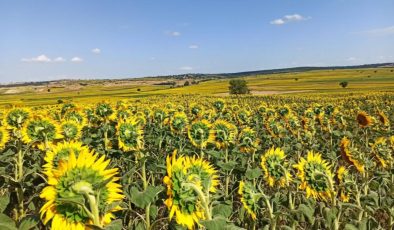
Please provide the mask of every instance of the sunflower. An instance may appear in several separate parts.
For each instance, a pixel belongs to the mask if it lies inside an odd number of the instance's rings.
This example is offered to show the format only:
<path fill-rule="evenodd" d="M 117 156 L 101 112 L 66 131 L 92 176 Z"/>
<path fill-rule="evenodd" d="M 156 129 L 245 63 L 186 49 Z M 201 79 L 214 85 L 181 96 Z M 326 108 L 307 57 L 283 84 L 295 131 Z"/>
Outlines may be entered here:
<path fill-rule="evenodd" d="M 119 147 L 125 151 L 138 151 L 144 148 L 144 139 L 143 135 L 144 133 L 142 127 L 139 125 L 137 120 L 133 119 L 129 119 L 125 121 L 118 123 L 117 127 L 118 139 Z"/>
<path fill-rule="evenodd" d="M 173 133 L 175 133 L 179 134 L 183 133 L 186 128 L 188 124 L 188 120 L 187 115 L 183 112 L 177 112 L 171 117 L 170 122 L 170 128 Z"/>
<path fill-rule="evenodd" d="M 29 118 L 30 110 L 25 108 L 15 108 L 17 109 L 13 109 L 8 112 L 5 119 L 7 124 L 10 128 L 21 128 L 28 118 Z"/>
<path fill-rule="evenodd" d="M 63 121 L 60 125 L 60 133 L 63 137 L 65 139 L 69 141 L 72 140 L 76 140 L 80 138 L 82 134 L 82 129 L 83 127 L 78 123 L 74 121 L 70 120 L 68 121 Z"/>
<path fill-rule="evenodd" d="M 10 139 L 8 131 L 3 127 L 0 127 L 0 150 L 2 150 L 5 146 L 5 145 L 9 140 Z"/>
<path fill-rule="evenodd" d="M 252 153 L 256 151 L 260 142 L 260 140 L 258 139 L 255 131 L 249 127 L 245 127 L 241 132 L 239 136 L 239 147 L 241 152 L 244 153 Z"/>
<path fill-rule="evenodd" d="M 224 149 L 228 148 L 230 144 L 234 143 L 236 138 L 237 130 L 236 126 L 224 120 L 216 120 L 212 127 L 212 129 L 214 133 L 214 142 L 217 148 L 220 149 Z"/>
<path fill-rule="evenodd" d="M 163 180 L 163 181 L 167 188 L 167 199 L 165 200 L 165 204 L 169 210 L 169 215 L 170 221 L 175 214 L 176 223 L 185 226 L 189 229 L 194 229 L 195 224 L 199 224 L 199 220 L 203 220 L 211 217 L 207 216 L 210 211 L 206 210 L 209 206 L 209 193 L 216 193 L 216 188 L 219 183 L 217 172 L 209 163 L 201 159 L 182 156 L 178 158 L 176 157 L 177 151 L 174 152 L 171 158 L 168 154 L 166 159 L 167 173 Z"/>
<path fill-rule="evenodd" d="M 86 225 L 91 224 L 101 227 L 110 223 L 114 217 L 113 212 L 121 208 L 115 204 L 123 199 L 121 185 L 117 183 L 118 168 L 106 169 L 111 160 L 105 160 L 105 156 L 99 157 L 91 152 L 85 151 L 80 152 L 77 157 L 73 150 L 71 151 L 68 160 L 60 161 L 58 166 L 48 178 L 48 185 L 41 192 L 40 197 L 46 201 L 40 210 L 42 220 L 45 225 L 51 220 L 51 228 L 55 230 L 70 229 L 78 229 L 82 230 L 88 228 Z"/>
<path fill-rule="evenodd" d="M 384 112 L 383 111 L 379 111 L 378 114 L 378 118 L 381 123 L 385 126 L 389 126 L 390 122 L 388 118 Z"/>
<path fill-rule="evenodd" d="M 216 110 L 216 111 L 221 112 L 225 109 L 225 103 L 223 99 L 219 99 L 215 101 L 214 100 L 213 105 Z"/>
<path fill-rule="evenodd" d="M 116 115 L 110 104 L 108 103 L 103 102 L 96 105 L 95 114 L 102 119 L 106 120 L 110 120 L 110 117 L 111 119 L 113 115 L 117 116 Z"/>
<path fill-rule="evenodd" d="M 321 155 L 310 150 L 307 155 L 307 159 L 301 158 L 297 165 L 292 166 L 298 170 L 297 175 L 300 180 L 301 180 L 300 189 L 306 190 L 307 198 L 312 197 L 315 199 L 319 199 L 326 200 L 332 197 L 334 193 L 333 188 L 333 176 L 331 170 L 331 166 L 324 160 L 322 160 Z"/>
<path fill-rule="evenodd" d="M 195 104 L 195 103 L 190 106 L 190 111 L 192 115 L 196 118 L 197 118 L 201 117 L 204 113 L 204 109 L 201 105 L 197 104 Z"/>
<path fill-rule="evenodd" d="M 360 155 L 355 154 L 355 151 L 352 151 L 354 150 L 350 148 L 350 142 L 348 138 L 347 137 L 343 137 L 340 143 L 340 149 L 342 157 L 349 163 L 355 166 L 358 171 L 362 173 L 366 172 L 365 171 L 365 167 L 362 160 Z"/>
<path fill-rule="evenodd" d="M 357 121 L 361 128 L 364 128 L 372 124 L 372 118 L 364 111 L 360 111 L 359 113 L 358 111 L 357 118 L 356 116 Z"/>
<path fill-rule="evenodd" d="M 243 124 L 248 124 L 250 120 L 250 112 L 244 109 L 239 110 L 236 114 L 236 118 L 239 124 L 245 125 Z"/>
<path fill-rule="evenodd" d="M 188 136 L 192 144 L 196 147 L 200 149 L 204 149 L 207 145 L 209 142 L 213 142 L 215 139 L 214 132 L 211 128 L 211 124 L 206 120 L 200 120 L 202 121 L 197 121 L 191 124 L 188 128 Z"/>
<path fill-rule="evenodd" d="M 256 212 L 257 214 L 259 208 L 258 204 L 259 200 L 262 196 L 262 194 L 257 192 L 255 188 L 248 182 L 240 181 L 239 184 L 238 193 L 240 196 L 241 201 L 248 214 L 250 215 L 253 220 L 256 220 Z"/>
<path fill-rule="evenodd" d="M 90 151 L 88 147 L 82 145 L 82 143 L 78 142 L 70 141 L 72 142 L 64 142 L 53 145 L 51 147 L 46 153 L 44 159 L 46 163 L 47 164 L 43 165 L 44 170 L 44 174 L 46 174 L 50 178 L 53 174 L 54 169 L 56 169 L 62 161 L 68 161 L 71 152 L 75 152 L 74 153 L 77 158 L 81 152 L 86 152 L 83 154 L 87 154 Z"/>
<path fill-rule="evenodd" d="M 26 143 L 33 143 L 34 146 L 38 146 L 41 149 L 47 148 L 49 143 L 56 139 L 60 138 L 61 136 L 59 132 L 60 128 L 56 121 L 51 119 L 37 116 L 39 117 L 32 118 L 26 121 L 22 129 L 22 140 Z"/>
<path fill-rule="evenodd" d="M 342 166 L 340 166 L 337 171 L 337 176 L 336 174 L 337 181 L 340 187 L 338 193 L 340 197 L 339 198 L 344 202 L 349 202 L 351 193 L 352 193 L 352 188 L 347 185 L 351 178 L 350 178 L 351 176 L 346 168 Z"/>
<path fill-rule="evenodd" d="M 383 168 L 387 168 L 393 161 L 393 160 L 390 147 L 389 146 L 386 142 L 386 138 L 382 137 L 378 137 L 380 138 L 377 138 L 372 146 L 372 151 L 374 154 L 374 155 L 380 164 Z"/>
<path fill-rule="evenodd" d="M 264 177 L 269 186 L 273 188 L 276 183 L 279 187 L 283 187 L 287 185 L 291 179 L 291 176 L 288 170 L 286 169 L 287 163 L 285 160 L 286 156 L 283 150 L 276 148 L 272 147 L 267 151 L 265 153 L 262 157 L 261 162 L 261 166 L 264 172 Z"/>

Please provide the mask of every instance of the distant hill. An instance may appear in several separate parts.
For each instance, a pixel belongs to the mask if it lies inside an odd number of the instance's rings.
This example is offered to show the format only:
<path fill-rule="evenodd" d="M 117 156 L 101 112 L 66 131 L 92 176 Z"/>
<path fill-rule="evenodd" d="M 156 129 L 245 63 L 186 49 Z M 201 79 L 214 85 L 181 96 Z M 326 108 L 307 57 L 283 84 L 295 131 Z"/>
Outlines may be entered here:
<path fill-rule="evenodd" d="M 394 63 L 378 63 L 374 64 L 370 64 L 347 66 L 336 66 L 314 67 L 298 67 L 275 69 L 261 70 L 253 71 L 249 71 L 230 73 L 218 73 L 214 74 L 194 73 L 173 75 L 157 76 L 153 76 L 138 78 L 107 79 L 87 80 L 74 80 L 65 79 L 48 81 L 32 82 L 13 83 L 7 84 L 0 84 L 0 88 L 8 87 L 29 86 L 42 86 L 59 83 L 76 82 L 80 82 L 81 85 L 94 81 L 99 82 L 112 82 L 128 80 L 131 81 L 135 80 L 152 79 L 175 79 L 179 80 L 186 79 L 194 79 L 199 80 L 199 82 L 215 79 L 230 78 L 270 74 L 281 73 L 304 72 L 308 71 L 327 70 L 352 69 L 380 68 L 387 68 L 394 67 Z"/>

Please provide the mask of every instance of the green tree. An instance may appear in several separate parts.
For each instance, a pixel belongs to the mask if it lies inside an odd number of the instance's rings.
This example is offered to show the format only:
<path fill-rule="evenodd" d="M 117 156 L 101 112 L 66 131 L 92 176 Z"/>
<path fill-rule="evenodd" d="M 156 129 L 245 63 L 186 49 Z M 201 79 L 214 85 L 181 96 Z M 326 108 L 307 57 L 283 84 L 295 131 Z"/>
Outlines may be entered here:
<path fill-rule="evenodd" d="M 343 81 L 338 84 L 342 87 L 345 88 L 348 86 L 348 82 L 347 81 Z"/>
<path fill-rule="evenodd" d="M 237 79 L 233 79 L 235 80 L 230 80 L 229 84 L 230 84 L 229 88 L 230 94 L 248 94 L 250 92 L 247 86 L 247 82 L 245 80 Z"/>

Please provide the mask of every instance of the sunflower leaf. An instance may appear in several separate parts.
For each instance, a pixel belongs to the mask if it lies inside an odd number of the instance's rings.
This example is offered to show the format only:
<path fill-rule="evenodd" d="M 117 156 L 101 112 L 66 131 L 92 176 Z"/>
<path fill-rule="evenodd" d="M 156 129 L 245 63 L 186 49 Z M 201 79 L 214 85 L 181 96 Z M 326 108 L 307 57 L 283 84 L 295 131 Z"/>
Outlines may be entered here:
<path fill-rule="evenodd" d="M 201 221 L 200 223 L 208 230 L 221 230 L 226 227 L 227 223 L 226 224 L 226 219 L 222 217 L 215 217 L 214 219 L 210 220 Z"/>
<path fill-rule="evenodd" d="M 0 213 L 0 229 L 5 230 L 15 230 L 17 229 L 15 225 L 15 223 L 11 218 L 4 214 Z"/>
<path fill-rule="evenodd" d="M 252 168 L 254 169 L 249 169 L 247 170 L 245 175 L 247 179 L 252 180 L 257 178 L 261 176 L 262 174 L 262 170 L 259 168 Z"/>
<path fill-rule="evenodd" d="M 21 230 L 29 230 L 35 227 L 39 222 L 39 218 L 35 216 L 28 216 L 24 218 L 23 218 L 20 223 L 18 229 Z"/>
<path fill-rule="evenodd" d="M 6 195 L 0 196 L 0 213 L 1 213 L 5 210 L 8 205 L 10 200 L 9 195 L 5 194 Z"/>
<path fill-rule="evenodd" d="M 163 191 L 164 187 L 162 186 L 148 186 L 146 190 L 141 192 L 135 187 L 132 187 L 130 190 L 129 194 L 131 202 L 140 208 L 145 208 L 148 204 L 153 202 L 155 201 L 155 197 L 162 191 Z"/>

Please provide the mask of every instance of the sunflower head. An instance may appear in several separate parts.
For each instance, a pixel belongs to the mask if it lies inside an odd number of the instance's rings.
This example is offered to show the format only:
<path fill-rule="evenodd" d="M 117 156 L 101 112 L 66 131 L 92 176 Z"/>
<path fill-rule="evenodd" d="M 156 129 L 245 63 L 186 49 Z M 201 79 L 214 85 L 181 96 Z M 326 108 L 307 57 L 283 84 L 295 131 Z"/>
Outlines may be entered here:
<path fill-rule="evenodd" d="M 381 122 L 383 126 L 389 126 L 390 124 L 390 122 L 388 118 L 384 112 L 383 111 L 379 111 L 378 114 L 378 118 L 380 122 Z"/>
<path fill-rule="evenodd" d="M 221 112 L 225 109 L 225 103 L 223 99 L 219 99 L 215 101 L 214 100 L 213 105 L 216 110 L 216 111 Z"/>
<path fill-rule="evenodd" d="M 28 119 L 29 118 L 30 110 L 22 108 L 18 108 L 10 110 L 6 116 L 6 123 L 12 128 L 21 128 Z"/>
<path fill-rule="evenodd" d="M 250 119 L 250 112 L 244 109 L 239 110 L 236 114 L 236 117 L 239 124 L 245 124 L 249 123 Z"/>
<path fill-rule="evenodd" d="M 39 196 L 47 202 L 40 209 L 41 217 L 45 225 L 52 219 L 51 225 L 52 229 L 60 229 L 66 226 L 71 229 L 85 229 L 87 224 L 94 224 L 100 227 L 109 223 L 114 216 L 112 212 L 121 209 L 114 203 L 120 201 L 124 198 L 121 192 L 121 185 L 115 182 L 119 179 L 117 176 L 118 169 L 106 169 L 110 162 L 103 157 L 99 157 L 88 151 L 83 151 L 79 153 L 78 158 L 72 149 L 66 161 L 60 161 L 58 167 L 53 169 L 54 172 L 48 176 L 48 186 L 44 188 Z M 115 208 L 108 208 L 111 206 L 115 206 Z"/>
<path fill-rule="evenodd" d="M 291 110 L 289 106 L 284 106 L 279 108 L 278 107 L 277 111 L 279 115 L 283 117 L 287 117 L 289 114 L 290 116 Z"/>
<path fill-rule="evenodd" d="M 119 122 L 117 126 L 118 138 L 119 147 L 125 151 L 136 151 L 140 150 L 144 148 L 144 144 L 143 131 L 142 127 L 139 125 L 137 120 L 129 119 L 123 122 Z"/>
<path fill-rule="evenodd" d="M 63 121 L 59 126 L 60 130 L 60 134 L 67 140 L 76 140 L 80 138 L 82 134 L 82 129 L 83 127 L 78 123 L 74 121 L 70 120 L 68 121 Z"/>
<path fill-rule="evenodd" d="M 357 113 L 356 119 L 358 123 L 361 128 L 364 128 L 371 125 L 372 123 L 372 119 L 365 111 L 361 111 Z"/>
<path fill-rule="evenodd" d="M 171 117 L 170 122 L 170 128 L 173 133 L 177 133 L 179 134 L 183 133 L 186 128 L 188 124 L 188 119 L 186 114 L 182 112 L 177 112 Z"/>
<path fill-rule="evenodd" d="M 236 138 L 237 130 L 236 126 L 224 120 L 216 120 L 212 127 L 214 134 L 214 138 L 215 138 L 214 142 L 217 148 L 220 149 L 224 149 L 229 147 L 229 145 L 234 143 Z"/>
<path fill-rule="evenodd" d="M 197 104 L 192 104 L 190 108 L 191 113 L 196 117 L 201 117 L 204 113 L 204 109 L 201 105 Z"/>
<path fill-rule="evenodd" d="M 339 187 L 338 192 L 339 198 L 344 202 L 349 202 L 351 194 L 353 193 L 352 189 L 353 189 L 351 185 L 352 185 L 352 179 L 353 181 L 351 174 L 349 174 L 349 172 L 344 166 L 340 166 L 337 171 L 336 175 L 336 179 Z"/>
<path fill-rule="evenodd" d="M 280 187 L 286 186 L 291 181 L 291 177 L 290 172 L 286 169 L 287 163 L 285 160 L 286 157 L 284 151 L 279 148 L 272 148 L 267 151 L 262 157 L 261 162 L 261 166 L 264 172 L 264 177 L 266 181 L 270 187 L 274 187 L 276 185 Z"/>
<path fill-rule="evenodd" d="M 246 153 L 251 153 L 257 150 L 260 141 L 257 137 L 257 136 L 256 132 L 252 129 L 248 127 L 245 127 L 241 132 L 239 136 L 239 147 L 241 152 Z"/>
<path fill-rule="evenodd" d="M 217 172 L 209 163 L 201 159 L 180 156 L 178 159 L 176 156 L 176 152 L 175 150 L 172 156 L 167 156 L 166 162 L 167 168 L 167 176 L 164 177 L 164 182 L 167 188 L 167 197 L 165 204 L 170 211 L 169 218 L 172 219 L 174 215 L 178 224 L 185 226 L 189 229 L 193 229 L 198 222 L 207 218 L 204 213 L 201 201 L 201 194 L 207 194 L 216 192 L 216 188 L 219 184 Z"/>
<path fill-rule="evenodd" d="M 360 173 L 364 173 L 365 171 L 365 163 L 363 159 L 361 154 L 358 154 L 358 151 L 351 147 L 351 143 L 349 139 L 347 137 L 343 137 L 340 143 L 340 151 L 343 159 L 344 159 L 350 164 L 354 165 L 356 168 Z"/>
<path fill-rule="evenodd" d="M 22 129 L 22 139 L 25 143 L 29 143 L 34 142 L 34 145 L 38 145 L 40 148 L 40 144 L 49 143 L 58 138 L 61 137 L 60 132 L 59 134 L 60 128 L 56 121 L 46 118 L 39 117 L 26 121 Z"/>
<path fill-rule="evenodd" d="M 238 193 L 240 196 L 241 201 L 248 214 L 250 215 L 253 220 L 256 220 L 256 213 L 258 212 L 259 208 L 259 201 L 262 196 L 261 193 L 258 193 L 255 188 L 252 184 L 248 182 L 240 181 L 238 191 Z"/>
<path fill-rule="evenodd" d="M 213 142 L 215 138 L 213 130 L 211 128 L 211 124 L 206 120 L 203 120 L 194 122 L 189 126 L 188 131 L 188 136 L 192 144 L 196 147 L 200 149 L 204 149 L 207 145 L 209 142 Z"/>
<path fill-rule="evenodd" d="M 372 146 L 372 151 L 379 164 L 384 168 L 386 168 L 392 164 L 393 163 L 393 159 L 390 147 L 387 143 L 387 142 L 386 138 L 382 137 L 380 137 L 376 139 Z"/>
<path fill-rule="evenodd" d="M 331 172 L 331 167 L 326 161 L 322 159 L 320 154 L 309 151 L 306 160 L 302 157 L 298 163 L 293 167 L 298 170 L 297 175 L 300 180 L 301 180 L 300 189 L 306 190 L 307 197 L 312 197 L 315 199 L 319 199 L 326 200 L 332 197 L 335 192 L 333 189 L 333 176 Z"/>

